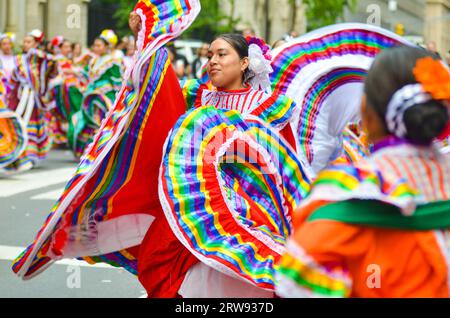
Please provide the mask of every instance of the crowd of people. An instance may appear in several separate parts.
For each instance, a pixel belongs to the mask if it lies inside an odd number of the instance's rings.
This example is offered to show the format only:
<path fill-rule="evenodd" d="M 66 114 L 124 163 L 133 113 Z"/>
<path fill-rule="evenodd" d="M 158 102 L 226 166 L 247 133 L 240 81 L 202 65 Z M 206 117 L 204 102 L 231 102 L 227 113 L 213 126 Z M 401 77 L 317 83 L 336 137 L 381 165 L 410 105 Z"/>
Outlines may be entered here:
<path fill-rule="evenodd" d="M 27 148 L 16 161 L 11 162 L 11 156 L 0 162 L 0 169 L 5 172 L 16 172 L 30 169 L 44 159 L 52 147 L 70 147 L 76 158 L 80 158 L 83 152 L 90 143 L 106 114 L 111 108 L 122 83 L 126 78 L 127 70 L 131 70 L 136 50 L 136 40 L 134 36 L 125 36 L 120 41 L 113 30 L 105 30 L 95 39 L 90 48 L 86 49 L 79 43 L 73 43 L 62 36 L 57 36 L 52 39 L 47 39 L 42 31 L 35 29 L 25 36 L 21 45 L 17 45 L 14 33 L 0 34 L 0 67 L 2 74 L 1 82 L 5 90 L 3 99 L 8 109 L 19 113 L 26 121 L 18 125 L 31 136 L 27 141 Z M 178 53 L 173 42 L 167 45 L 170 61 L 179 80 L 184 81 L 192 79 L 203 80 L 207 75 L 206 68 L 210 44 L 205 42 L 197 50 L 197 57 L 190 63 L 184 55 Z M 292 32 L 283 39 L 274 43 L 274 48 L 294 38 L 296 34 Z M 256 35 L 253 29 L 242 30 L 243 37 Z M 27 110 L 19 106 L 27 103 L 31 116 L 23 116 Z M 25 67 L 31 70 L 29 74 L 21 72 Z M 24 90 L 34 94 L 23 94 Z"/>
<path fill-rule="evenodd" d="M 51 148 L 70 146 L 76 158 L 80 157 L 86 147 L 91 141 L 107 112 L 111 109 L 126 74 L 126 70 L 132 67 L 135 50 L 135 41 L 133 37 L 124 37 L 118 44 L 118 36 L 111 30 L 104 30 L 94 41 L 91 47 L 86 51 L 79 43 L 73 43 L 60 35 L 47 41 L 43 32 L 36 29 L 27 34 L 24 38 L 20 49 L 15 47 L 15 37 L 11 34 L 0 35 L 0 68 L 2 72 L 1 81 L 5 91 L 3 101 L 7 108 L 17 113 L 21 118 L 19 125 L 23 135 L 27 135 L 27 146 L 20 156 L 13 161 L 9 158 L 0 163 L 0 168 L 8 172 L 15 172 L 30 169 L 44 159 Z"/>
<path fill-rule="evenodd" d="M 6 107 L 20 114 L 9 121 L 27 119 L 30 143 L 46 122 L 53 136 L 65 131 L 70 146 L 81 159 L 79 168 L 34 241 L 15 261 L 12 270 L 24 279 L 32 278 L 59 259 L 78 257 L 91 263 L 104 262 L 124 268 L 136 275 L 151 297 L 436 297 L 450 297 L 450 147 L 450 69 L 435 53 L 414 45 L 386 30 L 367 25 L 330 26 L 302 39 L 287 39 L 277 57 L 271 55 L 271 47 L 261 39 L 250 35 L 222 34 L 200 48 L 198 58 L 189 66 L 168 44 L 193 22 L 201 9 L 197 0 L 173 0 L 162 3 L 141 0 L 130 15 L 130 27 L 134 35 L 136 52 L 123 82 L 123 52 L 116 47 L 117 39 L 111 30 L 104 31 L 94 42 L 93 53 L 73 59 L 62 52 L 70 52 L 70 44 L 61 38 L 52 42 L 49 52 L 36 52 L 43 33 L 33 31 L 26 39 L 27 54 L 14 58 L 11 81 L 27 100 L 6 99 Z M 46 144 L 38 133 L 34 146 L 24 156 L 40 155 Z M 48 83 L 33 81 L 48 76 Z"/>

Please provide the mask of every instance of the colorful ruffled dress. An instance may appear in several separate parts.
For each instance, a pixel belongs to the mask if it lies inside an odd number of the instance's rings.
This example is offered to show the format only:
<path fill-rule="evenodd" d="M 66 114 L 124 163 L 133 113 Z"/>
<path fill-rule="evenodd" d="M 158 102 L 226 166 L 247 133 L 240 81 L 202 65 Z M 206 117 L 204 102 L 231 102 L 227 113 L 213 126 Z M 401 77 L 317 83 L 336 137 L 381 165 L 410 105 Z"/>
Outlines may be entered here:
<path fill-rule="evenodd" d="M 259 117 L 269 124 L 281 134 L 295 150 L 297 146 L 293 128 L 293 117 L 296 112 L 296 105 L 293 100 L 283 95 L 275 94 L 271 94 L 255 89 L 249 85 L 244 89 L 232 91 L 226 91 L 214 88 L 206 76 L 199 80 L 193 80 L 181 81 L 181 86 L 187 105 L 187 109 L 202 107 L 206 105 L 225 110 L 235 110 L 244 115 L 251 114 Z"/>
<path fill-rule="evenodd" d="M 5 167 L 16 161 L 25 149 L 27 143 L 28 135 L 27 137 L 26 127 L 21 118 L 14 112 L 7 108 L 5 100 L 7 94 L 6 90 L 7 80 L 0 68 L 0 171 Z"/>
<path fill-rule="evenodd" d="M 160 48 L 177 36 L 193 22 L 200 9 L 198 1 L 139 1 L 135 9 L 142 19 L 143 30 L 139 33 L 137 44 L 138 50 L 136 62 L 128 79 L 121 88 L 111 110 L 106 116 L 96 136 L 81 158 L 77 172 L 67 185 L 65 190 L 33 242 L 14 262 L 13 269 L 22 279 L 30 279 L 43 271 L 58 259 L 78 257 L 92 263 L 104 262 L 127 269 L 131 273 L 137 274 L 137 258 L 140 245 L 148 229 L 155 219 L 163 215 L 158 193 L 158 179 L 162 158 L 162 151 L 166 138 L 180 116 L 186 112 L 186 104 L 180 89 L 178 80 L 168 60 L 168 52 Z"/>
<path fill-rule="evenodd" d="M 166 143 L 161 170 L 159 192 L 165 216 L 154 221 L 140 247 L 139 262 L 139 278 L 151 297 L 253 297 L 273 297 L 274 282 L 273 277 L 275 263 L 284 249 L 285 241 L 291 230 L 291 210 L 298 205 L 309 189 L 309 165 L 297 156 L 293 147 L 286 139 L 280 137 L 288 124 L 294 105 L 291 100 L 283 96 L 269 95 L 250 87 L 238 91 L 203 90 L 199 99 L 194 102 L 195 108 L 178 120 Z"/>
<path fill-rule="evenodd" d="M 69 122 L 68 133 L 68 142 L 76 157 L 80 157 L 92 141 L 103 120 L 108 112 L 112 109 L 117 95 L 122 85 L 122 79 L 123 65 L 109 54 L 103 56 L 94 58 L 83 70 L 83 75 L 88 84 L 83 94 L 81 103 L 78 111 L 72 111 Z M 79 94 L 74 93 L 78 102 Z"/>
<path fill-rule="evenodd" d="M 1 51 L 0 54 L 0 70 L 1 68 L 3 72 L 3 76 L 9 81 L 15 68 L 15 59 L 14 55 L 4 55 Z"/>
<path fill-rule="evenodd" d="M 191 24 L 200 11 L 198 0 L 138 1 L 135 11 L 141 18 L 143 27 L 138 38 L 138 58 L 128 80 L 123 86 L 111 110 L 107 115 L 93 141 L 82 157 L 77 171 L 33 243 L 14 261 L 13 270 L 24 279 L 31 279 L 59 259 L 77 257 L 92 263 L 104 262 L 124 268 L 137 275 L 151 297 L 191 296 L 199 273 L 210 274 L 227 284 L 217 293 L 222 296 L 228 286 L 238 287 L 229 296 L 272 296 L 275 288 L 275 273 L 281 256 L 285 251 L 286 241 L 292 233 L 292 213 L 302 202 L 309 191 L 311 173 L 307 159 L 299 150 L 298 144 L 280 136 L 285 128 L 292 125 L 291 119 L 304 117 L 292 101 L 278 92 L 269 96 L 251 89 L 233 92 L 222 92 L 206 87 L 184 86 L 182 91 L 162 45 L 177 36 Z M 366 62 L 371 61 L 379 50 L 376 44 Z M 215 288 L 213 284 L 198 281 L 201 286 Z M 189 104 L 196 106 L 186 113 Z M 347 33 L 357 37 L 358 31 Z M 386 48 L 394 42 L 387 41 Z"/>
<path fill-rule="evenodd" d="M 261 95 L 260 104 L 245 115 L 235 110 L 218 109 L 214 106 L 195 108 L 186 113 L 186 102 L 163 45 L 178 35 L 191 24 L 200 11 L 199 1 L 139 1 L 135 11 L 141 16 L 143 27 L 138 38 L 138 58 L 127 82 L 122 88 L 111 111 L 107 115 L 97 135 L 82 157 L 76 174 L 72 179 L 33 243 L 14 261 L 13 270 L 24 279 L 30 279 L 61 258 L 79 257 L 91 263 L 104 262 L 125 268 L 139 277 L 152 297 L 176 297 L 188 271 L 200 262 L 235 281 L 241 281 L 257 290 L 266 290 L 273 295 L 274 286 L 274 265 L 284 250 L 285 242 L 291 231 L 291 214 L 309 189 L 308 171 L 287 141 L 280 136 L 277 126 L 283 127 L 289 119 L 288 111 L 278 111 L 293 103 L 287 99 L 274 95 L 265 99 Z"/>
<path fill-rule="evenodd" d="M 52 145 L 52 140 L 49 134 L 47 122 L 45 118 L 48 110 L 43 100 L 43 96 L 47 93 L 49 77 L 55 62 L 53 56 L 42 51 L 38 50 L 32 50 L 27 54 L 16 56 L 16 68 L 12 75 L 10 85 L 11 89 L 6 98 L 6 102 L 9 109 L 13 111 L 22 119 L 25 124 L 28 135 L 28 140 L 26 148 L 18 159 L 4 168 L 8 170 L 18 171 L 28 169 L 36 165 L 41 161 L 45 159 Z"/>
<path fill-rule="evenodd" d="M 83 92 L 87 83 L 85 78 L 81 74 L 77 75 L 77 70 L 71 60 L 62 55 L 56 56 L 57 70 L 57 75 L 50 80 L 48 91 L 45 97 L 44 101 L 51 110 L 49 113 L 50 120 L 49 120 L 51 132 L 55 143 L 60 144 L 67 144 L 67 133 L 69 125 L 73 125 L 71 120 L 73 115 L 80 109 L 83 97 Z"/>
<path fill-rule="evenodd" d="M 281 260 L 277 276 L 277 294 L 286 297 L 450 297 L 450 159 L 440 154 L 436 147 L 419 147 L 393 139 L 387 139 L 374 147 L 374 152 L 369 158 L 354 165 L 336 165 L 320 173 L 313 185 L 311 193 L 295 212 L 294 223 L 295 231 L 287 246 L 287 251 Z"/>
<path fill-rule="evenodd" d="M 297 106 L 293 116 L 292 125 L 297 142 L 297 151 L 299 155 L 306 156 L 316 175 L 332 162 L 343 156 L 348 158 L 364 152 L 353 137 L 344 132 L 348 124 L 358 121 L 365 77 L 374 59 L 382 50 L 398 45 L 414 45 L 401 37 L 387 30 L 371 25 L 355 23 L 344 23 L 321 28 L 301 36 L 276 49 L 272 52 L 273 58 L 272 66 L 274 71 L 271 75 L 272 88 L 275 93 L 285 95 L 293 99 Z M 352 145 L 357 147 L 350 149 Z"/>

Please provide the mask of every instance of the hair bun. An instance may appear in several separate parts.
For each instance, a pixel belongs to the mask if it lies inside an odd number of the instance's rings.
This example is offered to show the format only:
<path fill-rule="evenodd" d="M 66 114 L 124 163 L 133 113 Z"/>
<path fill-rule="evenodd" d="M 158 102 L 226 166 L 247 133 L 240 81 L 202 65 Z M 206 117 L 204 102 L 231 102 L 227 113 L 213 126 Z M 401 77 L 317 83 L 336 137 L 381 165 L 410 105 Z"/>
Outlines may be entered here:
<path fill-rule="evenodd" d="M 429 144 L 441 135 L 447 127 L 449 120 L 449 113 L 447 107 L 443 104 L 435 100 L 433 100 L 426 103 L 413 106 L 404 113 L 404 121 L 407 131 L 406 138 L 412 142 L 418 144 Z"/>

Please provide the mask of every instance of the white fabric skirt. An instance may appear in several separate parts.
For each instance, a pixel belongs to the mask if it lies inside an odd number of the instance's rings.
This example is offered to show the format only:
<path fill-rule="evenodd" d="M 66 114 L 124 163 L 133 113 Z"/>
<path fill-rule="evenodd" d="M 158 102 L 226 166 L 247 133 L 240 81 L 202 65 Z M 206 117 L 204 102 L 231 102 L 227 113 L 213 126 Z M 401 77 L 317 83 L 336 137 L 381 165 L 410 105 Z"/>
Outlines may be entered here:
<path fill-rule="evenodd" d="M 179 294 L 184 298 L 274 298 L 274 292 L 262 289 L 255 286 L 242 280 L 228 276 L 200 262 L 189 270 L 179 290 Z"/>

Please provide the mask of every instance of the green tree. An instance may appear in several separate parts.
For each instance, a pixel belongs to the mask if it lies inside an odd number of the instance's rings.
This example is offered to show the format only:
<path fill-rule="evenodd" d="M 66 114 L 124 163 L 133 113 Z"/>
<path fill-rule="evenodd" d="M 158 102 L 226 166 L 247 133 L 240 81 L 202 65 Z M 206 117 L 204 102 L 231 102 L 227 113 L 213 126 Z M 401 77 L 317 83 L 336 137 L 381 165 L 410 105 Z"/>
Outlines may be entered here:
<path fill-rule="evenodd" d="M 230 12 L 225 12 L 221 9 L 220 4 L 224 0 L 200 0 L 202 8 L 200 14 L 188 30 L 185 31 L 182 37 L 187 38 L 195 38 L 210 41 L 216 36 L 220 34 L 227 33 L 235 31 L 236 26 L 240 19 L 235 19 L 233 16 L 234 9 L 236 4 L 236 0 L 228 0 L 230 3 Z"/>
<path fill-rule="evenodd" d="M 117 8 L 114 14 L 113 18 L 117 20 L 117 25 L 115 31 L 120 35 L 118 36 L 123 36 L 131 33 L 128 25 L 129 15 L 136 5 L 137 0 L 100 0 L 98 1 L 106 5 L 111 5 Z"/>
<path fill-rule="evenodd" d="M 217 0 L 200 0 L 202 8 L 200 14 L 188 30 L 186 30 L 182 36 L 184 38 L 196 38 L 208 41 L 212 40 L 216 35 L 233 31 L 240 19 L 234 19 L 232 13 L 237 2 L 234 0 L 229 0 L 231 5 L 231 12 L 223 12 L 219 5 L 221 1 Z M 138 0 L 99 0 L 104 4 L 117 6 L 117 9 L 113 17 L 117 20 L 117 31 L 120 36 L 130 33 L 128 26 L 128 21 L 129 13 L 133 10 Z"/>
<path fill-rule="evenodd" d="M 353 11 L 356 9 L 358 1 L 356 0 L 300 0 L 307 6 L 306 11 L 306 15 L 308 23 L 307 30 L 312 30 L 328 25 L 336 23 L 339 19 L 343 17 L 344 11 L 347 8 Z M 289 0 L 294 11 L 297 8 L 299 1 L 295 0 Z"/>

